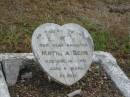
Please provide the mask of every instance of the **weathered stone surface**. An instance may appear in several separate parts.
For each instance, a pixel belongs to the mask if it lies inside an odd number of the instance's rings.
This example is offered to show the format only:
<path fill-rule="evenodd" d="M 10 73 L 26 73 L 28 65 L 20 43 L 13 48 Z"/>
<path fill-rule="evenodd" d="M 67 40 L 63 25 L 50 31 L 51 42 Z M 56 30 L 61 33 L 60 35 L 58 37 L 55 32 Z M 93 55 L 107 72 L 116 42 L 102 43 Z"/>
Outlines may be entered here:
<path fill-rule="evenodd" d="M 130 81 L 129 79 L 125 74 L 120 68 L 117 63 L 115 58 L 109 53 L 100 51 L 95 51 L 93 55 L 93 63 L 99 64 L 100 65 L 101 63 L 104 69 L 111 78 L 111 80 L 115 83 L 117 87 L 125 97 L 130 97 L 129 94 L 130 96 Z M 32 62 L 31 64 L 35 61 L 31 61 L 34 60 L 34 57 L 32 53 L 20 53 L 22 54 L 16 53 L 18 54 L 14 53 L 7 53 L 5 54 L 0 54 L 0 58 L 3 60 L 12 58 L 13 57 L 18 59 L 22 59 L 22 65 L 27 65 L 24 63 L 28 63 Z M 3 56 L 5 57 L 2 57 Z M 10 74 L 11 76 L 11 73 Z"/>
<path fill-rule="evenodd" d="M 32 77 L 32 72 L 26 72 L 25 74 L 21 75 L 21 79 L 31 79 Z"/>
<path fill-rule="evenodd" d="M 19 73 L 20 69 L 24 68 L 25 66 L 30 64 L 34 63 L 34 59 L 35 61 L 33 54 L 31 53 L 1 53 L 0 56 L 0 63 L 1 61 L 3 66 L 4 72 L 8 86 L 11 86 L 15 84 L 17 80 Z"/>
<path fill-rule="evenodd" d="M 74 96 L 79 97 L 83 97 L 81 95 L 82 90 L 81 89 L 77 89 L 79 90 L 76 90 L 68 94 L 67 93 L 67 97 L 76 97 Z M 78 95 L 79 96 L 77 96 L 77 95 Z"/>
<path fill-rule="evenodd" d="M 109 53 L 101 51 L 96 51 L 98 52 L 94 52 L 93 61 L 93 63 L 103 64 L 102 65 L 104 69 L 111 78 L 114 83 L 115 83 L 117 87 L 125 97 L 130 97 L 130 81 L 129 79 L 121 69 L 118 65 L 115 58 Z"/>
<path fill-rule="evenodd" d="M 91 37 L 87 30 L 86 30 L 82 27 L 80 25 L 69 23 L 71 24 L 66 24 L 62 26 L 55 24 L 51 23 L 47 23 L 40 26 L 34 31 L 32 38 L 32 46 L 33 52 L 37 60 L 43 69 L 46 73 L 57 81 L 63 84 L 67 85 L 71 85 L 73 84 L 82 78 L 86 73 L 90 66 L 92 61 L 93 51 L 93 42 Z"/>
<path fill-rule="evenodd" d="M 25 61 L 27 60 L 27 61 L 30 61 L 31 62 L 32 60 L 35 60 L 34 57 L 32 53 L 0 53 L 0 62 L 2 62 L 2 61 L 7 59 L 8 60 L 8 59 L 21 59 Z M 31 60 L 31 61 L 30 60 Z"/>
<path fill-rule="evenodd" d="M 1 62 L 0 65 L 0 97 L 10 97 L 10 96 L 7 85 L 6 84 L 3 74 L 1 68 Z"/>
<path fill-rule="evenodd" d="M 6 80 L 8 85 L 10 86 L 16 83 L 18 75 L 19 75 L 20 67 L 21 64 L 22 66 L 21 61 L 20 59 L 9 59 L 7 60 L 2 61 L 3 67 L 4 72 Z"/>

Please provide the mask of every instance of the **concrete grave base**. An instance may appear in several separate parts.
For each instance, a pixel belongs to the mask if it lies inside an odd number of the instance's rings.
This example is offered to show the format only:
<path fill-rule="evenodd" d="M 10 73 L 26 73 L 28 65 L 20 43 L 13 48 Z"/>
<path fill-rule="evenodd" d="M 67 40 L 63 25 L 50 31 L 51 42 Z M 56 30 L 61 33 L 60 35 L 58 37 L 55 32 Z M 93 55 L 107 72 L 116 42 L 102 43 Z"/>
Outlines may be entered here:
<path fill-rule="evenodd" d="M 125 97 L 130 97 L 130 81 L 129 79 L 121 69 L 118 65 L 115 58 L 109 53 L 101 51 L 95 51 L 93 55 L 93 63 L 100 64 L 101 64 L 101 65 L 109 76 L 110 76 L 111 80 L 114 82 L 117 87 Z M 21 68 L 24 68 L 24 66 L 30 64 L 34 63 L 35 58 L 34 57 L 32 53 L 9 53 L 3 54 L 5 53 L 1 54 L 0 55 L 0 61 L 2 64 L 3 69 L 7 84 L 8 84 L 8 86 L 13 85 L 16 83 L 19 72 Z M 3 74 L 1 68 L 0 71 L 0 97 L 10 97 L 6 83 L 5 82 Z"/>
<path fill-rule="evenodd" d="M 0 97 L 10 97 L 10 96 L 6 82 L 2 71 L 1 62 L 0 65 Z"/>

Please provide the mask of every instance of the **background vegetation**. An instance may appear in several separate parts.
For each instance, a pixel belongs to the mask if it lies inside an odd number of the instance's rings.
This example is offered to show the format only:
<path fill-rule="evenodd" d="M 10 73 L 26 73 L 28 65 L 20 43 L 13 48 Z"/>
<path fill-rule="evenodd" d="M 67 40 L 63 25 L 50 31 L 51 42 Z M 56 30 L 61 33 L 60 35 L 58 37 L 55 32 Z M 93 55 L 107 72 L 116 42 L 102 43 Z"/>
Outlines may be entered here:
<path fill-rule="evenodd" d="M 130 60 L 130 1 L 128 0 L 74 0 L 21 0 L 0 0 L 0 52 L 31 52 L 31 37 L 33 32 L 35 28 L 41 24 L 45 23 L 50 22 L 61 24 L 73 22 L 73 23 L 77 23 L 81 25 L 87 29 L 91 34 L 93 38 L 95 46 L 95 50 L 102 50 L 110 52 L 117 55 L 114 56 L 127 59 L 128 57 Z"/>
<path fill-rule="evenodd" d="M 32 52 L 31 49 L 31 37 L 34 30 L 37 27 L 41 24 L 51 22 L 59 24 L 71 23 L 71 22 L 80 24 L 81 25 L 87 29 L 90 33 L 94 41 L 95 46 L 95 50 L 101 50 L 105 51 L 110 52 L 116 57 L 118 62 L 122 68 L 127 74 L 130 78 L 130 0 L 0 0 L 0 53 L 11 52 Z"/>

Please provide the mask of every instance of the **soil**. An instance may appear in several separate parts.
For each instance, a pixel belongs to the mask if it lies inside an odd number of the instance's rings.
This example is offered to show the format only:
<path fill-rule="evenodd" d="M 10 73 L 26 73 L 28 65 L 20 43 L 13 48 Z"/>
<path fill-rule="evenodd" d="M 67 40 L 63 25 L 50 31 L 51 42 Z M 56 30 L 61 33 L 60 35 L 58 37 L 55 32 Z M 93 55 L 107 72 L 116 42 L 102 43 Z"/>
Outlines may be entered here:
<path fill-rule="evenodd" d="M 16 85 L 9 87 L 9 92 L 10 90 L 11 97 L 66 97 L 67 94 L 74 91 L 78 89 L 81 89 L 82 91 L 82 97 L 123 97 L 119 91 L 116 87 L 112 82 L 111 80 L 106 74 L 103 69 L 99 65 L 93 64 L 85 76 L 79 81 L 75 84 L 69 87 L 67 86 L 62 85 L 54 81 L 49 81 L 47 75 L 42 71 L 38 65 L 32 65 L 31 69 L 23 70 L 20 73 L 20 75 L 16 84 Z M 21 75 L 28 71 L 28 72 L 32 72 L 32 78 L 21 79 Z"/>
<path fill-rule="evenodd" d="M 78 23 L 82 25 L 87 28 L 89 32 L 94 32 L 95 34 L 97 30 L 95 28 L 102 28 L 101 31 L 106 30 L 111 33 L 116 39 L 112 41 L 116 43 L 112 46 L 111 42 L 104 45 L 109 45 L 109 48 L 106 48 L 105 51 L 111 52 L 117 60 L 117 61 L 125 73 L 130 77 L 130 41 L 126 42 L 125 40 L 128 35 L 129 37 L 130 29 L 130 0 L 0 0 L 0 53 L 15 52 L 20 53 L 31 52 L 31 36 L 35 28 L 41 24 L 48 22 L 53 22 L 58 24 L 62 24 L 72 22 Z M 38 66 L 34 64 L 31 68 L 25 71 L 32 72 L 33 76 L 29 79 L 22 79 L 21 76 L 24 73 L 24 69 L 20 74 L 17 83 L 13 86 L 8 88 L 12 97 L 62 97 L 69 93 L 78 89 L 82 89 L 84 97 L 123 97 L 119 91 L 106 74 L 101 67 L 94 64 L 83 78 L 78 82 L 72 86 L 68 87 L 61 85 L 54 81 L 49 81 L 47 76 Z M 94 28 L 92 24 L 88 25 L 86 24 L 90 23 L 86 20 L 91 20 L 97 26 Z M 96 50 L 101 50 L 100 48 Z"/>

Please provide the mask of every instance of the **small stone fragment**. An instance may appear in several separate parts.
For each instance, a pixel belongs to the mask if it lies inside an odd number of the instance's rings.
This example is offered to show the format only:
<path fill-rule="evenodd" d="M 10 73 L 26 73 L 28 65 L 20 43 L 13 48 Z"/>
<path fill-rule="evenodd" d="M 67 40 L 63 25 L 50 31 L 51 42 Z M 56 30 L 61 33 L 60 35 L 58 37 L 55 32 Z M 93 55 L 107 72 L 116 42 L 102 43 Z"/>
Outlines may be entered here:
<path fill-rule="evenodd" d="M 68 94 L 67 93 L 67 97 L 81 97 L 81 89 L 77 90 L 76 90 Z"/>
<path fill-rule="evenodd" d="M 23 74 L 25 75 L 21 75 L 21 79 L 28 79 L 32 78 L 32 72 L 28 72 L 28 73 Z"/>

